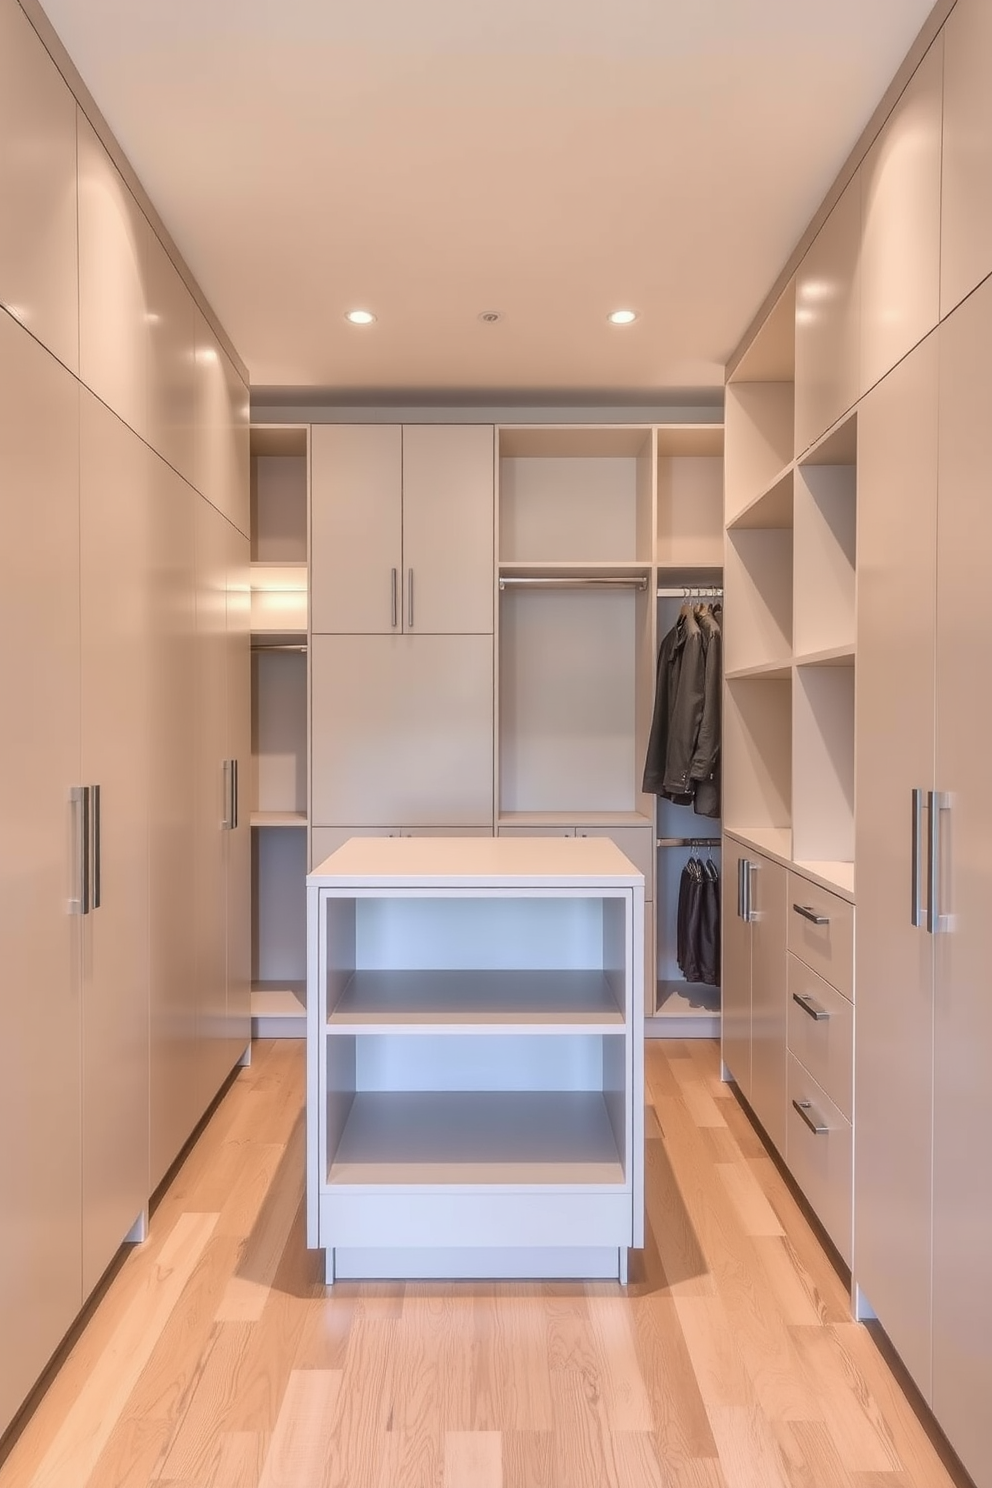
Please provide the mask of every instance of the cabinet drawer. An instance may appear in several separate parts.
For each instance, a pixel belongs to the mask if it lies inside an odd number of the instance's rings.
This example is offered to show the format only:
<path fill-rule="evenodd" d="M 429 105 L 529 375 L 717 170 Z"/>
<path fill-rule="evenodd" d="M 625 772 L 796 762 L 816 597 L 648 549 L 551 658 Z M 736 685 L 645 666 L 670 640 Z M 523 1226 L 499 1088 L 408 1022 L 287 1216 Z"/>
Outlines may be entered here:
<path fill-rule="evenodd" d="M 791 952 L 788 957 L 788 1048 L 813 1076 L 847 1118 L 851 1119 L 853 1100 L 853 1005 Z"/>
<path fill-rule="evenodd" d="M 790 1053 L 788 1061 L 788 1090 L 786 1159 L 788 1167 L 811 1207 L 847 1264 L 852 1261 L 852 1128 L 850 1123 L 794 1055 Z M 811 1122 L 820 1129 L 815 1133 L 807 1122 Z"/>
<path fill-rule="evenodd" d="M 795 874 L 789 874 L 788 949 L 850 1000 L 854 1000 L 853 973 L 854 909 L 850 903 Z"/>

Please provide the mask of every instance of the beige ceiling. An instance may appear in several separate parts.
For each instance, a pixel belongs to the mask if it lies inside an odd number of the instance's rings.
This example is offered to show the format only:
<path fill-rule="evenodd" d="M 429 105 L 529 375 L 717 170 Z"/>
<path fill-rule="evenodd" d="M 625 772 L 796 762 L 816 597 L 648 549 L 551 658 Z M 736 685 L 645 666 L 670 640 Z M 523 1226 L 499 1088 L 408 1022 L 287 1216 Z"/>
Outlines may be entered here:
<path fill-rule="evenodd" d="M 932 6 L 932 0 L 164 0 L 42 0 L 48 14 L 258 385 L 316 386 L 341 393 L 462 390 L 648 394 L 718 386 L 728 356 L 854 143 Z M 372 308 L 379 320 L 367 330 L 346 325 L 342 314 L 353 305 Z M 621 305 L 640 312 L 632 327 L 611 328 L 605 315 Z M 491 309 L 505 318 L 490 328 L 476 318 Z"/>

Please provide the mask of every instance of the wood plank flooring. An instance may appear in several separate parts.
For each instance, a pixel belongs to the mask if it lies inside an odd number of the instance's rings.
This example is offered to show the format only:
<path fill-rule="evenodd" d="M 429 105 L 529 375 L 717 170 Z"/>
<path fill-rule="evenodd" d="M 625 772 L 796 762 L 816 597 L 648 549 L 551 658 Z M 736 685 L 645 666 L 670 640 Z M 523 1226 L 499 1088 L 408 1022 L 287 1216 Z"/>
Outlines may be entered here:
<path fill-rule="evenodd" d="M 649 1244 L 633 1261 L 628 1290 L 606 1283 L 340 1283 L 328 1294 L 322 1283 L 322 1256 L 305 1250 L 303 1211 L 303 1043 L 258 1043 L 153 1213 L 148 1242 L 130 1252 L 0 1469 L 0 1488 L 952 1488 L 953 1480 L 866 1330 L 851 1322 L 846 1289 L 730 1090 L 719 1081 L 717 1046 L 709 1042 L 647 1044 Z"/>

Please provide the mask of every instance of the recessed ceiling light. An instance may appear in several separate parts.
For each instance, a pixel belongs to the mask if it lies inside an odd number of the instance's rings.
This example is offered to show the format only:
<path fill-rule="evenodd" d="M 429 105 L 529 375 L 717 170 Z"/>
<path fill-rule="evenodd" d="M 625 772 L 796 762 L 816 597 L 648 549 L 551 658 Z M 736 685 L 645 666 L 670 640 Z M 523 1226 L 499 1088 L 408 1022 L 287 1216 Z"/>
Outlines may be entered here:
<path fill-rule="evenodd" d="M 630 309 L 619 309 L 609 314 L 608 317 L 609 322 L 616 325 L 625 325 L 634 322 L 637 318 L 636 312 Z"/>
<path fill-rule="evenodd" d="M 355 309 L 346 313 L 345 317 L 350 323 L 358 325 L 366 325 L 375 322 L 376 316 L 370 311 L 363 309 Z"/>

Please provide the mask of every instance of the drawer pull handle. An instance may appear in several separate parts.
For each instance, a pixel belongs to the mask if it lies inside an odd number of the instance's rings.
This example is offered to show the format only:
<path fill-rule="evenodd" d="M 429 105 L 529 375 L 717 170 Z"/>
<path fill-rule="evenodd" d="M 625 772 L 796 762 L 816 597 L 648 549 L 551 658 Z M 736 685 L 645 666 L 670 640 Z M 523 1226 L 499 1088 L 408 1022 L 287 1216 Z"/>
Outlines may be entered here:
<path fill-rule="evenodd" d="M 811 907 L 793 903 L 793 910 L 798 914 L 812 923 L 819 926 L 830 924 L 829 917 L 820 915 Z"/>
<path fill-rule="evenodd" d="M 810 1102 L 793 1099 L 791 1103 L 804 1122 L 815 1135 L 828 1134 L 830 1130 L 813 1111 Z"/>
<path fill-rule="evenodd" d="M 830 1013 L 809 994 L 792 993 L 793 1001 L 799 1005 L 803 1011 L 816 1021 L 829 1021 Z"/>

